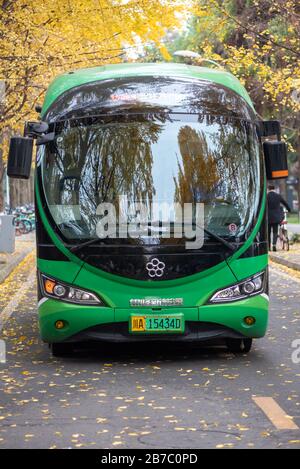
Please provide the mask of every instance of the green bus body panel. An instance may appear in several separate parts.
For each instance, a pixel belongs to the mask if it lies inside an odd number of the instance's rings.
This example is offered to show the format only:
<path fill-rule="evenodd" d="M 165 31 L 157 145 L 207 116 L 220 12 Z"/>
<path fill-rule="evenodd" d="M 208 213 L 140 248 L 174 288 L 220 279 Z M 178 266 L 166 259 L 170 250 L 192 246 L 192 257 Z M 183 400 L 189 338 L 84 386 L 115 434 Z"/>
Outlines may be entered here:
<path fill-rule="evenodd" d="M 251 276 L 252 275 L 266 269 L 268 265 L 268 254 L 265 255 L 254 257 L 245 258 L 234 260 L 230 263 L 230 266 L 239 281 Z"/>
<path fill-rule="evenodd" d="M 137 298 L 147 298 L 151 297 L 158 298 L 183 298 L 185 307 L 193 307 L 202 304 L 212 294 L 218 289 L 237 282 L 231 270 L 226 266 L 197 280 L 192 280 L 192 275 L 189 281 L 172 287 L 165 285 L 168 282 L 153 282 L 149 281 L 148 283 L 152 288 L 145 289 L 143 285 L 146 282 L 133 283 L 129 286 L 123 283 L 118 283 L 117 278 L 113 280 L 100 277 L 84 268 L 80 272 L 76 280 L 76 284 L 83 287 L 88 285 L 91 290 L 100 292 L 104 300 L 114 307 L 128 308 L 130 304 L 130 299 Z"/>
<path fill-rule="evenodd" d="M 140 286 L 135 280 L 130 286 L 118 281 L 119 276 L 112 280 L 91 272 L 85 268 L 78 270 L 78 266 L 70 262 L 69 267 L 66 262 L 38 260 L 38 267 L 41 272 L 67 283 L 73 283 L 80 288 L 90 290 L 96 293 L 103 298 L 107 305 L 113 308 L 129 308 L 130 300 L 134 298 L 183 298 L 184 307 L 193 307 L 205 304 L 210 297 L 218 290 L 236 283 L 236 277 L 240 280 L 244 279 L 263 270 L 267 267 L 267 255 L 257 257 L 241 259 L 234 266 L 235 277 L 232 271 L 227 265 L 219 270 L 210 273 L 200 279 L 192 280 L 192 276 L 188 277 L 189 281 L 175 287 L 171 288 L 165 285 L 168 282 L 148 282 L 153 288 L 146 290 L 143 285 L 144 282 L 140 282 Z"/>
<path fill-rule="evenodd" d="M 45 260 L 37 258 L 37 264 L 38 270 L 48 275 L 49 276 L 67 283 L 72 284 L 75 280 L 80 270 L 81 266 L 73 262 L 55 261 Z"/>
<path fill-rule="evenodd" d="M 49 299 L 39 306 L 39 323 L 41 336 L 42 340 L 49 343 L 56 342 L 61 342 L 86 329 L 100 324 L 113 323 L 114 321 L 114 308 L 106 308 L 76 305 L 71 304 L 60 301 Z M 55 322 L 58 320 L 63 320 L 69 324 L 64 329 L 58 330 L 55 327 Z"/>
<path fill-rule="evenodd" d="M 234 330 L 239 332 L 248 337 L 255 338 L 262 338 L 266 333 L 268 325 L 268 311 L 269 301 L 267 295 L 260 295 L 251 298 L 233 303 L 227 304 L 212 305 L 204 306 L 199 308 L 199 320 L 203 322 L 211 322 L 227 326 Z M 248 316 L 254 316 L 257 322 L 252 326 L 247 326 L 244 322 L 244 318 Z"/>
<path fill-rule="evenodd" d="M 134 308 L 128 309 L 89 307 L 74 305 L 55 300 L 48 299 L 39 306 L 39 319 L 41 336 L 44 341 L 49 343 L 65 341 L 84 330 L 103 324 L 123 321 L 128 323 L 128 329 L 130 316 L 133 312 L 138 314 L 155 313 L 148 308 Z M 162 308 L 158 314 L 165 314 L 180 313 L 184 314 L 185 321 L 200 321 L 218 324 L 221 324 L 238 332 L 247 337 L 255 338 L 259 338 L 265 335 L 268 323 L 268 299 L 263 294 L 249 299 L 228 304 L 203 306 L 198 308 Z M 249 315 L 256 317 L 256 322 L 254 326 L 247 326 L 242 320 Z M 63 320 L 68 324 L 64 329 L 58 330 L 54 327 L 57 320 Z"/>
<path fill-rule="evenodd" d="M 242 85 L 237 78 L 227 71 L 189 65 L 172 63 L 132 63 L 130 64 L 117 64 L 77 70 L 78 71 L 71 72 L 58 76 L 51 84 L 48 89 L 43 106 L 42 114 L 43 116 L 58 97 L 67 91 L 78 86 L 98 81 L 130 77 L 141 77 L 146 76 L 178 78 L 197 79 L 207 80 L 224 86 L 231 89 L 244 98 L 247 103 L 254 109 L 253 103 L 246 90 Z"/>

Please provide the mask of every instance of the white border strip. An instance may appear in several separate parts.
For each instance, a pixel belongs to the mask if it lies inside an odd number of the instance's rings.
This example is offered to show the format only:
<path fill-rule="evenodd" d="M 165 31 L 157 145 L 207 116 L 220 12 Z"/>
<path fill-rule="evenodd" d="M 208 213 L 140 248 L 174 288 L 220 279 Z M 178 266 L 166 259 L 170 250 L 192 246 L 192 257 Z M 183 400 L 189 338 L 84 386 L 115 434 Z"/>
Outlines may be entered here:
<path fill-rule="evenodd" d="M 40 307 L 46 302 L 50 299 L 48 298 L 42 298 L 38 303 L 38 307 Z"/>

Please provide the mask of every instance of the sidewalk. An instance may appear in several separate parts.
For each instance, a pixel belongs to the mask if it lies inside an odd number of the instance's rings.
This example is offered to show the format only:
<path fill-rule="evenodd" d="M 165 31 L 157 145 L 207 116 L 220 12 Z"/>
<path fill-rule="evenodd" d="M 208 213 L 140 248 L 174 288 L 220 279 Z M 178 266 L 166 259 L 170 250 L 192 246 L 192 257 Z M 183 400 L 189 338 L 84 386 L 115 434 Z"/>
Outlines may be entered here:
<path fill-rule="evenodd" d="M 0 283 L 4 281 L 17 266 L 35 247 L 35 233 L 29 233 L 28 235 L 24 235 L 20 237 L 16 237 L 16 248 L 14 254 L 5 254 L 0 252 Z"/>
<path fill-rule="evenodd" d="M 300 234 L 300 224 L 290 224 L 290 222 L 287 226 L 287 228 L 290 234 L 295 234 L 293 233 Z"/>
<path fill-rule="evenodd" d="M 300 271 L 300 244 L 298 243 L 290 246 L 290 251 L 279 251 L 270 253 L 269 258 L 274 262 L 285 266 L 295 270 Z"/>

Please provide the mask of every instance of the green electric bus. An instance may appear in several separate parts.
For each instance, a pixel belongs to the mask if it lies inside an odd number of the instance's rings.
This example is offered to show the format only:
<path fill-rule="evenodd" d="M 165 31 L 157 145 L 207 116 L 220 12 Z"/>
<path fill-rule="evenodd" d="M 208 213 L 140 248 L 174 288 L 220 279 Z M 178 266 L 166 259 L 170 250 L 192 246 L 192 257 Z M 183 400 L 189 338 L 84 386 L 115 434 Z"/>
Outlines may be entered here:
<path fill-rule="evenodd" d="M 118 64 L 74 71 L 59 76 L 49 87 L 42 107 L 35 108 L 41 119 L 25 123 L 24 135 L 11 138 L 7 170 L 10 177 L 27 179 L 30 175 L 34 142 L 36 140 L 35 187 L 37 230 L 38 307 L 41 338 L 50 345 L 54 355 L 68 354 L 75 344 L 88 341 L 129 342 L 176 341 L 180 342 L 209 341 L 223 343 L 233 352 L 250 352 L 253 339 L 265 336 L 268 320 L 268 249 L 266 204 L 267 180 L 287 177 L 287 152 L 278 121 L 262 121 L 256 112 L 249 96 L 239 81 L 227 71 L 181 64 Z M 188 218 L 177 208 L 190 206 Z M 181 229 L 187 219 L 189 228 L 186 232 Z M 197 206 L 202 218 L 197 218 Z M 197 231 L 201 239 L 196 243 Z"/>

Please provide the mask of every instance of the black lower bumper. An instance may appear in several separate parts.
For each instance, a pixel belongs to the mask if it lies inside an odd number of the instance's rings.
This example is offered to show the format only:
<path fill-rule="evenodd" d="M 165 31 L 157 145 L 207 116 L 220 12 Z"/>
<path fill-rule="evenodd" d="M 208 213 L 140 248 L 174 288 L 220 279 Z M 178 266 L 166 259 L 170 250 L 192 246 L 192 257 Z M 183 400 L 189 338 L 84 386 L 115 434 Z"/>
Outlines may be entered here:
<path fill-rule="evenodd" d="M 244 336 L 231 329 L 221 325 L 213 323 L 195 322 L 191 322 L 187 321 L 185 324 L 185 330 L 184 334 L 132 334 L 128 332 L 128 322 L 114 323 L 101 325 L 84 330 L 68 339 L 67 342 L 77 342 L 102 341 L 116 343 L 126 343 L 147 342 L 151 341 L 160 342 L 196 342 L 217 340 L 230 338 L 233 339 L 242 339 Z"/>

